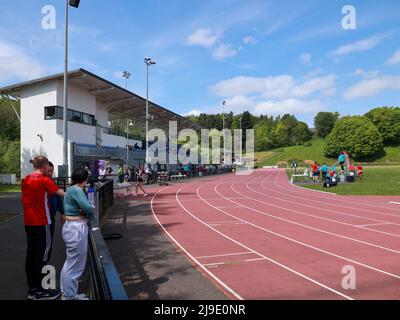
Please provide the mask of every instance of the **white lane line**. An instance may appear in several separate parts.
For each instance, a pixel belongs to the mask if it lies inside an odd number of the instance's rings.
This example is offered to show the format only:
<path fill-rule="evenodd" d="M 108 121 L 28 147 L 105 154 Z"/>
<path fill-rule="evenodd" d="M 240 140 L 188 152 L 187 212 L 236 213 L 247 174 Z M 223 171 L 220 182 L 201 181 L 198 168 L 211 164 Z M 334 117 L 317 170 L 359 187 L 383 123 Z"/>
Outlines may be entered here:
<path fill-rule="evenodd" d="M 262 258 L 256 258 L 254 259 L 250 259 L 242 260 L 232 261 L 220 262 L 216 263 L 204 264 L 204 266 L 209 267 L 224 265 L 238 264 L 242 263 L 251 262 L 261 261 L 265 261 L 268 259 Z"/>
<path fill-rule="evenodd" d="M 230 214 L 224 211 L 214 207 L 212 204 L 208 204 L 211 206 L 227 215 L 242 221 L 251 226 L 258 229 L 298 244 L 323 253 L 355 264 L 359 265 L 377 272 L 385 274 L 395 278 L 400 279 L 400 276 L 365 264 L 358 261 L 347 258 L 330 252 L 316 247 L 305 243 L 291 238 L 262 227 L 245 220 L 241 219 L 238 217 Z M 275 217 L 264 213 L 255 209 L 250 208 L 243 205 L 244 208 L 247 208 L 253 211 L 258 212 L 264 215 Z M 216 185 L 215 190 L 221 197 L 225 197 L 216 190 L 219 185 Z M 290 223 L 293 223 L 288 220 L 281 218 L 274 217 L 281 220 L 285 220 Z M 386 248 L 386 250 L 392 250 L 390 249 Z M 199 194 L 197 195 L 201 198 Z"/>
<path fill-rule="evenodd" d="M 365 217 L 352 214 L 345 213 L 338 211 L 319 207 L 318 208 L 324 211 L 330 212 L 342 215 L 350 216 L 360 218 L 367 220 L 375 221 L 380 222 L 389 222 L 391 221 L 380 220 L 373 218 L 369 217 Z M 281 195 L 289 196 L 290 198 L 294 198 L 302 200 L 306 199 L 304 197 L 294 196 L 294 195 L 275 190 L 264 186 L 265 182 L 266 181 L 262 182 L 260 186 L 264 189 Z M 316 202 L 322 203 L 326 206 L 326 202 L 323 202 L 313 199 L 306 198 L 309 200 Z M 301 203 L 299 205 L 312 208 L 315 208 L 315 206 L 311 206 L 306 204 Z M 292 202 L 294 201 L 279 199 L 290 203 L 296 203 L 297 205 L 297 202 Z M 279 185 L 275 186 L 285 190 L 289 190 L 285 188 L 284 188 Z M 353 207 L 344 207 L 348 209 L 346 210 L 353 209 L 355 208 Z M 334 203 L 330 203 L 331 206 L 339 206 Z M 396 215 L 394 215 L 395 217 L 399 218 L 400 216 Z M 395 222 L 391 222 L 391 223 L 396 224 Z M 392 215 L 388 214 L 391 216 L 394 216 Z"/>
<path fill-rule="evenodd" d="M 373 211 L 366 209 L 354 207 L 352 207 L 352 209 L 375 213 L 385 215 L 391 216 L 400 217 L 399 215 L 392 214 L 380 212 L 378 211 Z M 297 186 L 294 187 L 296 187 L 305 195 L 306 193 L 310 194 L 310 192 L 308 191 L 314 192 L 318 192 L 323 193 L 323 191 L 308 189 Z M 383 209 L 387 209 L 387 207 L 380 206 L 375 204 L 363 202 L 361 202 L 358 204 L 365 206 L 378 208 Z M 293 186 L 293 185 L 289 183 L 289 180 L 285 186 L 285 187 L 281 185 L 277 184 L 275 185 L 279 188 L 288 191 L 293 191 L 291 190 Z M 354 205 L 354 201 L 348 201 L 344 200 L 344 196 L 335 195 L 339 198 L 342 203 L 346 203 Z M 341 207 L 349 209 L 347 207 L 335 204 L 331 205 Z M 328 200 L 332 200 L 332 197 L 324 197 L 324 199 Z M 319 202 L 323 204 L 324 202 L 312 199 L 308 200 Z M 360 196 L 361 201 L 363 196 Z"/>
<path fill-rule="evenodd" d="M 362 225 L 358 225 L 356 226 L 360 228 L 371 227 L 376 226 L 387 225 L 391 225 L 391 223 L 378 223 L 376 224 L 370 224 Z"/>
<path fill-rule="evenodd" d="M 248 198 L 261 203 L 274 207 L 290 212 L 306 216 L 309 216 L 318 219 L 332 222 L 338 224 L 345 225 L 351 227 L 358 228 L 358 226 L 347 223 L 319 216 L 314 215 L 301 211 L 295 210 L 285 207 L 278 206 L 270 203 L 262 201 L 258 199 L 247 196 Z M 375 221 L 381 223 L 389 223 L 394 225 L 398 225 L 398 224 L 391 222 L 373 219 L 374 218 L 365 218 L 361 216 L 337 212 L 328 209 L 318 208 L 319 209 L 341 215 L 349 216 L 353 217 L 360 218 L 367 220 Z M 292 204 L 298 204 L 295 202 L 275 197 L 259 192 L 250 187 L 248 183 L 247 183 L 246 187 L 250 190 L 263 196 L 267 198 L 271 198 L 277 200 L 278 200 Z M 368 229 L 368 231 L 387 235 L 395 237 L 400 237 L 400 236 L 395 234 L 377 230 Z M 231 188 L 236 194 L 238 191 L 232 187 L 238 183 L 234 183 Z M 308 207 L 315 209 L 316 207 L 309 206 L 304 204 L 300 204 L 303 206 Z M 261 184 L 261 187 L 269 191 L 269 188 L 265 188 L 263 184 Z"/>
<path fill-rule="evenodd" d="M 400 202 L 389 202 L 389 204 L 398 205 L 400 205 Z"/>
<path fill-rule="evenodd" d="M 205 267 L 194 257 L 171 235 L 165 228 L 160 221 L 156 215 L 153 207 L 153 203 L 155 198 L 158 194 L 159 193 L 168 188 L 163 188 L 154 195 L 151 201 L 151 210 L 154 218 L 165 233 L 175 244 L 177 246 L 193 261 L 207 274 L 226 290 L 239 300 L 245 300 L 237 293 L 225 283 L 211 272 Z"/>
<path fill-rule="evenodd" d="M 250 248 L 236 240 L 230 237 L 218 230 L 206 224 L 200 219 L 194 215 L 183 206 L 178 197 L 179 193 L 183 188 L 178 190 L 176 194 L 176 198 L 179 204 L 182 208 L 184 210 L 191 216 L 196 220 L 217 233 L 229 240 L 250 251 L 274 264 L 279 266 L 290 272 L 295 274 L 311 282 L 328 290 L 349 300 L 354 300 L 354 299 L 334 289 L 303 274 L 268 257 Z M 210 206 L 213 207 L 213 206 L 202 198 L 199 194 L 199 186 L 197 189 L 197 195 L 202 201 L 206 203 Z M 221 210 L 217 208 L 214 208 L 224 213 L 226 213 Z M 247 222 L 241 219 L 239 219 L 247 224 Z"/>
<path fill-rule="evenodd" d="M 253 254 L 252 252 L 248 251 L 244 252 L 236 253 L 227 254 L 223 254 L 207 256 L 196 257 L 196 259 L 200 259 L 213 258 L 218 257 L 233 256 L 249 254 Z"/>

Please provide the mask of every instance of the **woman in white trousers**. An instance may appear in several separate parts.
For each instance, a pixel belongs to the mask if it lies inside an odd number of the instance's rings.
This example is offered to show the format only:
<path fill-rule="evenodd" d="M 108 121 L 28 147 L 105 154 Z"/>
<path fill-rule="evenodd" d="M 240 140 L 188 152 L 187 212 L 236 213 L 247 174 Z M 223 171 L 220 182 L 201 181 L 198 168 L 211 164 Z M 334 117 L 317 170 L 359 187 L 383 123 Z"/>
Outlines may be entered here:
<path fill-rule="evenodd" d="M 87 170 L 81 168 L 74 171 L 72 175 L 73 185 L 68 189 L 64 199 L 65 222 L 63 226 L 62 235 L 67 248 L 66 253 L 67 257 L 61 272 L 61 288 L 63 300 L 88 300 L 87 296 L 78 293 L 79 280 L 85 268 L 88 246 L 88 229 L 87 218 L 93 214 L 93 206 L 89 201 L 84 191 L 89 175 Z"/>

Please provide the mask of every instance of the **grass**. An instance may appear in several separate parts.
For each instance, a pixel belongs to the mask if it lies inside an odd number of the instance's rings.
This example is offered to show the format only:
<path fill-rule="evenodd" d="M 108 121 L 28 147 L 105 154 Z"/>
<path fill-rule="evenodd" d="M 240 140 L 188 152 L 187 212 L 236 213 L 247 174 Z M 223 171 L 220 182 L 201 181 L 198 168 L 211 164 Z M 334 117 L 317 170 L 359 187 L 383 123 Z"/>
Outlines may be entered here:
<path fill-rule="evenodd" d="M 301 161 L 308 160 L 312 160 L 321 163 L 333 164 L 338 160 L 334 159 L 331 159 L 324 156 L 324 141 L 319 138 L 314 138 L 311 142 L 311 146 L 296 146 L 286 147 L 264 152 L 259 152 L 255 154 L 255 157 L 259 166 L 268 166 L 275 165 L 280 161 L 285 161 L 289 162 L 293 160 Z M 400 147 L 386 147 L 382 155 L 373 162 L 367 164 L 371 165 L 400 165 Z"/>
<path fill-rule="evenodd" d="M 8 193 L 21 192 L 21 188 L 20 184 L 16 184 L 18 185 L 0 185 L 0 193 Z"/>
<path fill-rule="evenodd" d="M 350 183 L 338 184 L 338 186 L 327 189 L 322 187 L 322 182 L 314 185 L 303 185 L 303 187 L 316 190 L 331 192 L 341 195 L 400 195 L 400 167 L 364 167 L 364 175 L 361 181 L 359 180 L 354 183 Z M 288 171 L 289 178 L 291 175 L 291 170 Z"/>

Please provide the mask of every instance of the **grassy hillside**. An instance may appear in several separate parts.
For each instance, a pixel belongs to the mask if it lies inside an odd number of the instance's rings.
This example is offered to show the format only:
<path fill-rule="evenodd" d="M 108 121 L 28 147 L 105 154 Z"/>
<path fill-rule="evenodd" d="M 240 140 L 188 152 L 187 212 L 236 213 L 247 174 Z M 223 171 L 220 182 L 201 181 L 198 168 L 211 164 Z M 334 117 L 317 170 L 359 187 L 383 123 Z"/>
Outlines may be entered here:
<path fill-rule="evenodd" d="M 280 148 L 265 152 L 259 152 L 255 154 L 255 158 L 257 159 L 260 166 L 267 166 L 276 165 L 280 161 L 290 161 L 296 159 L 297 161 L 312 160 L 321 163 L 325 162 L 329 164 L 335 163 L 336 159 L 325 158 L 323 150 L 324 142 L 322 139 L 313 139 L 310 146 L 296 146 Z M 370 164 L 375 165 L 400 165 L 400 147 L 386 147 L 384 152 L 380 157 Z"/>

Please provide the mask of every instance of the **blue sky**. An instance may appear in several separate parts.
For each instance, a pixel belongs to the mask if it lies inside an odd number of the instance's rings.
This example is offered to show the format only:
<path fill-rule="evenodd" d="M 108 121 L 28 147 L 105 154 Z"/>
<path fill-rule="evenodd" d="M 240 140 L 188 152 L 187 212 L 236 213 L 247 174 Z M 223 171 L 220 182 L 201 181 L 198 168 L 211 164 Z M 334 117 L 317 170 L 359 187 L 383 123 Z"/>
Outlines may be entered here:
<path fill-rule="evenodd" d="M 247 110 L 257 114 L 277 115 L 288 112 L 311 125 L 315 114 L 322 110 L 339 112 L 343 115 L 352 114 L 363 114 L 373 107 L 385 105 L 400 105 L 400 0 L 372 1 L 273 0 L 174 0 L 124 1 L 82 0 L 79 9 L 70 9 L 70 70 L 82 67 L 123 86 L 122 71 L 127 70 L 133 74 L 127 88 L 141 95 L 145 95 L 145 77 L 144 56 L 151 56 L 158 64 L 151 68 L 150 93 L 152 100 L 180 114 L 204 112 L 211 113 L 221 112 L 221 101 L 227 100 L 226 110 L 237 113 Z M 63 72 L 63 0 L 15 0 L 3 3 L 0 10 L 0 86 L 51 74 Z M 356 9 L 356 30 L 342 29 L 342 7 L 349 4 Z M 42 29 L 42 9 L 47 4 L 56 8 L 56 30 Z"/>

